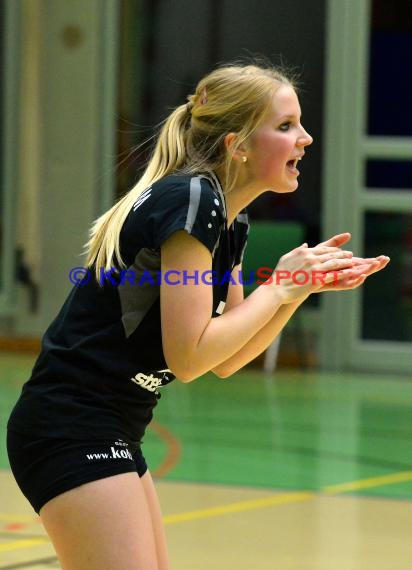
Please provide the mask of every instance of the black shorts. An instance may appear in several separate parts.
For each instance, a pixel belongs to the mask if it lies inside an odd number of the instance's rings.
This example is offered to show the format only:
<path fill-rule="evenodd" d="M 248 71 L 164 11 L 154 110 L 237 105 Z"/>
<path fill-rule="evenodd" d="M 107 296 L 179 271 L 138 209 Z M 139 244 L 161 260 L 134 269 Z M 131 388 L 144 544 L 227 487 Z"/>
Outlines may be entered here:
<path fill-rule="evenodd" d="M 89 482 L 119 474 L 136 471 L 141 478 L 147 470 L 147 465 L 141 451 L 140 444 L 127 442 L 119 439 L 107 440 L 82 440 L 35 437 L 18 433 L 8 429 L 7 447 L 11 469 L 19 487 L 34 509 L 37 514 L 45 503 L 62 493 Z"/>

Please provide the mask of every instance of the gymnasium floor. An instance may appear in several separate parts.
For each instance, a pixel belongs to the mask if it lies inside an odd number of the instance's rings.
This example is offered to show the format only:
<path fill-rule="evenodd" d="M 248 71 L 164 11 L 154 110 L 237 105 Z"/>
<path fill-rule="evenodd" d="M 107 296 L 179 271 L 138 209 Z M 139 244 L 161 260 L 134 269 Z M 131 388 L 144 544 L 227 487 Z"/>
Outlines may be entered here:
<path fill-rule="evenodd" d="M 227 381 L 209 376 L 186 386 L 175 382 L 166 388 L 157 410 L 156 419 L 145 440 L 144 453 L 156 476 L 174 570 L 412 570 L 412 378 L 369 375 L 344 375 L 279 371 L 271 379 L 258 372 L 246 371 Z M 1 353 L 0 358 L 0 541 L 0 570 L 24 569 L 43 570 L 59 567 L 50 544 L 35 515 L 19 492 L 9 473 L 3 435 L 7 416 L 33 363 L 33 357 Z"/>

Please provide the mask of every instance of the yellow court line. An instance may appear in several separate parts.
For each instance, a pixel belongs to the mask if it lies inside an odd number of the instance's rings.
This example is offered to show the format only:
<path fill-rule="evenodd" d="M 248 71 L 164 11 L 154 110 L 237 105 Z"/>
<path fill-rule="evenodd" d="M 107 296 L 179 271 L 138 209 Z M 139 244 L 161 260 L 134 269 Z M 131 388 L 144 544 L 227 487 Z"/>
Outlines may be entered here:
<path fill-rule="evenodd" d="M 44 544 L 50 541 L 46 538 L 37 538 L 39 539 L 34 539 L 18 540 L 11 542 L 0 544 L 0 552 L 10 551 L 14 550 L 27 548 Z"/>
<path fill-rule="evenodd" d="M 253 500 L 242 501 L 221 506 L 191 511 L 164 516 L 163 521 L 165 525 L 191 521 L 198 519 L 204 519 L 222 516 L 233 513 L 245 512 L 247 511 L 307 501 L 311 500 L 316 497 L 316 492 L 311 492 L 303 491 L 299 492 L 283 493 Z M 407 471 L 340 484 L 323 487 L 320 492 L 329 495 L 337 495 L 352 491 L 394 484 L 412 480 L 412 471 Z M 49 542 L 47 537 L 40 537 L 35 539 L 17 540 L 12 542 L 0 544 L 0 552 L 27 548 L 40 545 Z M 15 515 L 15 519 L 26 520 L 29 518 L 33 521 L 33 517 L 26 517 L 23 515 Z M 0 519 L 5 519 L 10 520 L 11 515 L 0 514 Z"/>
<path fill-rule="evenodd" d="M 312 499 L 314 493 L 306 492 L 289 493 L 281 494 L 260 499 L 237 502 L 217 507 L 186 512 L 173 515 L 164 516 L 163 519 L 164 524 L 174 524 L 182 522 L 186 522 L 191 520 L 209 518 L 228 514 L 241 512 L 275 506 L 279 505 L 304 501 Z"/>
<path fill-rule="evenodd" d="M 199 519 L 222 516 L 228 514 L 269 507 L 300 502 L 310 500 L 316 496 L 316 492 L 297 492 L 291 493 L 281 494 L 260 499 L 228 504 L 223 506 L 206 509 L 185 512 L 173 515 L 164 516 L 163 519 L 164 524 L 174 524 Z M 332 495 L 336 495 L 358 490 L 389 485 L 412 480 L 412 471 L 407 471 L 371 478 L 335 485 L 327 486 L 321 489 L 320 493 Z"/>
<path fill-rule="evenodd" d="M 407 471 L 403 472 L 395 473 L 394 474 L 375 477 L 346 483 L 328 486 L 322 489 L 322 492 L 328 494 L 337 494 L 369 488 L 384 486 L 412 480 L 412 471 Z"/>

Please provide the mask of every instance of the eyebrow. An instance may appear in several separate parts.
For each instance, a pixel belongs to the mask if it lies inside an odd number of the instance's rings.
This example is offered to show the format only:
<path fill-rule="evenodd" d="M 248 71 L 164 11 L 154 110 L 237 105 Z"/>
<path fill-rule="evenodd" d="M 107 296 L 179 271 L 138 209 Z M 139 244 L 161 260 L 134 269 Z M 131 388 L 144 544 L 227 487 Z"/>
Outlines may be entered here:
<path fill-rule="evenodd" d="M 298 118 L 298 116 L 293 114 L 286 114 L 288 115 L 281 116 L 279 119 L 279 120 L 292 119 Z M 302 115 L 300 115 L 299 119 L 303 118 L 302 117 Z"/>

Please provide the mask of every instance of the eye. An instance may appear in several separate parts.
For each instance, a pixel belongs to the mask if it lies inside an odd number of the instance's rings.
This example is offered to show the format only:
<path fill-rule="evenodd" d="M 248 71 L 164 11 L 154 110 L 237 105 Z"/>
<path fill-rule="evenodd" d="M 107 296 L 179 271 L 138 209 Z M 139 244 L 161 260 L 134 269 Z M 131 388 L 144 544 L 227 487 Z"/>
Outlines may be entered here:
<path fill-rule="evenodd" d="M 290 129 L 291 123 L 290 121 L 282 123 L 279 127 L 279 130 L 286 132 L 287 131 Z"/>

